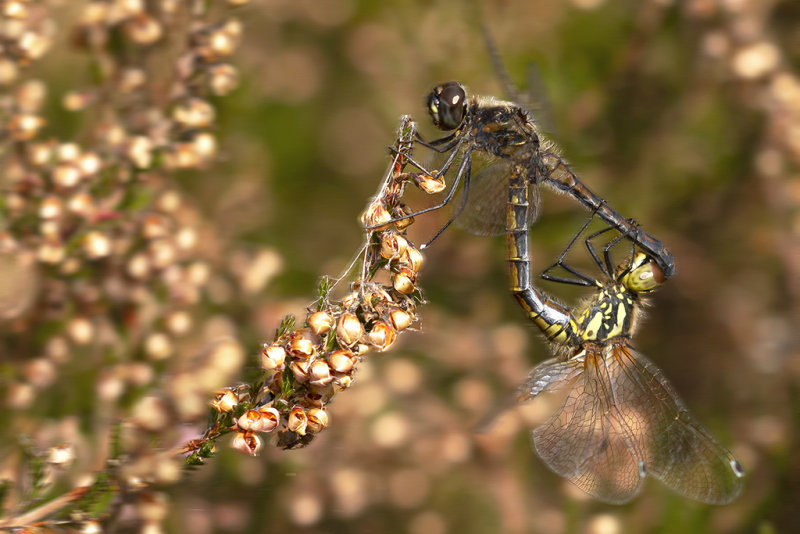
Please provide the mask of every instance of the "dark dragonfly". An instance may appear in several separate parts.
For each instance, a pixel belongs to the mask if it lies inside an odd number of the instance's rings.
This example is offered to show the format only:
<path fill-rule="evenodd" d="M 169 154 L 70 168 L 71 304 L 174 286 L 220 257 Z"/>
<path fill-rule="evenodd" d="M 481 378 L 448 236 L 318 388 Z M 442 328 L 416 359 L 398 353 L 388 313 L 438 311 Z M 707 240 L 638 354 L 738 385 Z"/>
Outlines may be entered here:
<path fill-rule="evenodd" d="M 458 162 L 452 185 L 440 203 L 415 213 L 396 217 L 393 222 L 441 208 L 452 201 L 460 184 L 463 191 L 450 218 L 431 241 L 455 220 L 457 225 L 479 235 L 501 235 L 507 231 L 506 204 L 510 188 L 527 187 L 529 207 L 524 225 L 518 225 L 517 229 L 526 228 L 535 220 L 538 204 L 538 185 L 544 183 L 572 196 L 612 226 L 622 231 L 656 260 L 666 277 L 673 276 L 675 269 L 673 257 L 663 244 L 614 210 L 602 199 L 589 190 L 550 145 L 542 141 L 534 123 L 525 110 L 517 104 L 483 96 L 469 96 L 459 82 L 448 82 L 434 88 L 427 98 L 427 109 L 434 123 L 439 129 L 452 132 L 441 138 L 428 142 L 418 137 L 420 143 L 433 150 L 447 155 L 438 171 L 429 171 L 422 165 L 412 160 L 412 164 L 418 167 L 429 178 L 440 179 Z M 496 160 L 473 176 L 473 153 Z"/>
<path fill-rule="evenodd" d="M 571 309 L 560 304 L 535 287 L 531 287 L 529 316 L 552 344 L 558 356 L 537 365 L 518 389 L 514 400 L 520 404 L 546 391 L 566 390 L 566 397 L 561 406 L 545 423 L 532 431 L 534 449 L 550 469 L 600 500 L 617 504 L 629 501 L 640 491 L 646 474 L 652 476 L 685 497 L 712 504 L 727 504 L 740 495 L 744 473 L 738 461 L 710 435 L 702 425 L 693 419 L 670 383 L 659 369 L 631 346 L 631 338 L 635 331 L 643 304 L 642 296 L 658 288 L 664 281 L 663 271 L 650 255 L 633 248 L 630 257 L 613 269 L 610 250 L 626 236 L 621 235 L 605 245 L 601 256 L 592 244 L 592 239 L 612 228 L 606 228 L 586 238 L 587 249 L 603 274 L 602 280 L 586 276 L 565 262 L 567 252 L 586 226 L 585 224 L 555 264 L 542 274 L 545 279 L 595 288 L 595 293 L 580 306 Z M 512 286 L 524 285 L 518 263 L 528 255 L 514 233 L 508 235 L 509 247 L 517 251 L 511 259 Z M 572 278 L 552 275 L 556 266 L 562 267 Z"/>

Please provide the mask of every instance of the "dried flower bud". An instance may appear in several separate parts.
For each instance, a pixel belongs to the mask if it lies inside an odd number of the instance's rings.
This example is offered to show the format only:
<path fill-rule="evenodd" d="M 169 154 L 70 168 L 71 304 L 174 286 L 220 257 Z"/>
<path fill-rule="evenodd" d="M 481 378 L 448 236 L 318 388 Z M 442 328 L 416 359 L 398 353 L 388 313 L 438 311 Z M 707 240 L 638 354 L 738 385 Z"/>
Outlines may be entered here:
<path fill-rule="evenodd" d="M 77 166 L 69 163 L 65 163 L 57 166 L 53 169 L 52 174 L 53 180 L 55 184 L 63 188 L 69 188 L 74 187 L 81 181 L 81 171 Z"/>
<path fill-rule="evenodd" d="M 335 350 L 328 358 L 328 363 L 332 370 L 338 373 L 349 373 L 354 367 L 357 360 L 355 355 L 348 351 L 344 350 Z"/>
<path fill-rule="evenodd" d="M 126 28 L 129 36 L 132 41 L 138 44 L 145 45 L 153 44 L 161 38 L 163 34 L 163 30 L 161 24 L 154 18 L 145 14 L 140 14 L 127 24 Z"/>
<path fill-rule="evenodd" d="M 149 334 L 145 340 L 145 351 L 149 358 L 156 361 L 168 358 L 173 353 L 173 345 L 169 336 L 162 332 L 154 332 Z"/>
<path fill-rule="evenodd" d="M 129 140 L 126 151 L 126 155 L 135 166 L 140 169 L 147 169 L 152 163 L 153 158 L 152 153 L 153 147 L 152 142 L 148 137 L 142 136 L 135 136 Z"/>
<path fill-rule="evenodd" d="M 69 444 L 62 444 L 50 448 L 48 451 L 47 462 L 52 465 L 59 467 L 64 467 L 73 461 L 75 457 L 74 447 Z"/>
<path fill-rule="evenodd" d="M 392 276 L 393 286 L 399 293 L 406 294 L 410 294 L 414 292 L 416 288 L 414 283 L 415 275 L 408 267 L 402 267 Z"/>
<path fill-rule="evenodd" d="M 393 232 L 384 232 L 381 236 L 381 249 L 380 253 L 383 258 L 390 260 L 400 257 L 405 253 L 409 242 L 402 236 Z"/>
<path fill-rule="evenodd" d="M 334 382 L 339 389 L 340 390 L 344 390 L 348 388 L 352 385 L 352 378 L 349 374 L 335 377 Z"/>
<path fill-rule="evenodd" d="M 269 371 L 283 368 L 286 355 L 286 351 L 282 346 L 274 345 L 265 345 L 265 346 L 262 352 L 261 361 L 261 367 L 264 369 Z"/>
<path fill-rule="evenodd" d="M 37 257 L 41 262 L 49 264 L 58 264 L 63 260 L 66 254 L 66 250 L 64 246 L 60 241 L 51 239 L 42 243 L 37 250 Z"/>
<path fill-rule="evenodd" d="M 299 382 L 304 383 L 309 380 L 309 374 L 311 366 L 313 362 L 309 359 L 291 361 L 290 368 L 295 378 Z"/>
<path fill-rule="evenodd" d="M 420 251 L 412 246 L 408 246 L 402 260 L 405 263 L 409 266 L 414 273 L 418 273 L 420 271 L 423 261 L 423 257 Z"/>
<path fill-rule="evenodd" d="M 429 194 L 435 194 L 443 191 L 446 186 L 443 175 L 436 178 L 429 174 L 425 173 L 414 174 L 414 182 L 420 189 Z"/>
<path fill-rule="evenodd" d="M 210 126 L 213 122 L 215 118 L 215 110 L 207 101 L 197 98 L 192 98 L 180 104 L 173 109 L 172 114 L 173 119 L 184 127 L 193 128 L 204 128 Z"/>
<path fill-rule="evenodd" d="M 412 316 L 407 312 L 401 309 L 397 308 L 390 312 L 389 316 L 389 320 L 392 325 L 399 333 L 409 327 L 412 322 Z"/>
<path fill-rule="evenodd" d="M 262 415 L 259 411 L 252 409 L 246 411 L 237 419 L 237 423 L 240 429 L 244 431 L 251 431 L 256 432 L 261 431 L 262 425 Z"/>
<path fill-rule="evenodd" d="M 414 223 L 414 217 L 408 217 L 398 221 L 394 223 L 396 228 L 399 230 L 402 230 Z M 401 204 L 396 207 L 396 218 L 407 216 L 410 212 L 405 205 Z"/>
<path fill-rule="evenodd" d="M 383 230 L 389 225 L 385 224 L 392 219 L 391 215 L 387 209 L 382 199 L 378 198 L 373 201 L 361 217 L 362 226 L 375 230 Z"/>
<path fill-rule="evenodd" d="M 358 317 L 352 312 L 345 312 L 340 316 L 337 328 L 337 340 L 343 345 L 348 347 L 352 346 L 360 340 L 364 332 L 364 329 Z"/>
<path fill-rule="evenodd" d="M 310 432 L 314 433 L 318 433 L 328 426 L 329 420 L 328 414 L 324 409 L 318 408 L 310 408 L 307 413 L 307 427 Z"/>
<path fill-rule="evenodd" d="M 225 413 L 232 411 L 234 407 L 238 405 L 238 398 L 234 391 L 227 389 L 223 389 L 217 393 L 211 403 L 212 407 L 218 412 Z"/>
<path fill-rule="evenodd" d="M 223 96 L 228 94 L 238 86 L 239 80 L 239 74 L 235 67 L 228 64 L 219 64 L 213 66 L 208 69 L 209 81 L 209 86 L 212 92 L 218 96 Z"/>
<path fill-rule="evenodd" d="M 373 325 L 368 335 L 368 338 L 371 344 L 379 351 L 385 351 L 392 345 L 396 338 L 396 333 L 390 325 L 383 321 L 376 321 Z"/>
<path fill-rule="evenodd" d="M 316 360 L 311 366 L 308 374 L 309 382 L 312 386 L 321 386 L 329 384 L 334 379 L 331 375 L 329 366 L 324 360 Z"/>
<path fill-rule="evenodd" d="M 231 445 L 233 449 L 252 456 L 256 455 L 262 444 L 260 438 L 253 432 L 248 432 L 238 432 L 234 437 Z"/>
<path fill-rule="evenodd" d="M 294 406 L 291 410 L 288 417 L 287 426 L 288 430 L 296 433 L 301 436 L 305 436 L 308 422 L 307 416 L 302 406 Z"/>
<path fill-rule="evenodd" d="M 263 407 L 259 409 L 262 417 L 262 432 L 269 432 L 275 429 L 278 425 L 280 421 L 280 413 L 273 407 Z"/>
<path fill-rule="evenodd" d="M 54 196 L 48 196 L 42 200 L 39 210 L 39 216 L 43 219 L 53 219 L 61 217 L 63 213 L 63 203 L 60 197 Z"/>
<path fill-rule="evenodd" d="M 292 356 L 302 358 L 309 358 L 316 353 L 316 349 L 312 340 L 305 336 L 303 332 L 298 331 L 292 334 L 288 347 Z"/>
<path fill-rule="evenodd" d="M 45 125 L 45 120 L 37 115 L 29 114 L 18 114 L 11 117 L 7 124 L 7 126 L 12 138 L 19 141 L 25 141 L 33 139 L 37 135 L 39 130 Z"/>
<path fill-rule="evenodd" d="M 95 331 L 93 324 L 87 317 L 73 317 L 67 324 L 67 333 L 72 341 L 78 345 L 86 345 L 92 341 Z"/>
<path fill-rule="evenodd" d="M 111 252 L 111 240 L 103 233 L 97 231 L 93 231 L 85 234 L 83 241 L 83 248 L 87 256 L 91 259 L 99 259 L 108 256 Z"/>
<path fill-rule="evenodd" d="M 330 331 L 333 325 L 334 321 L 333 317 L 328 313 L 324 311 L 318 311 L 312 314 L 307 318 L 308 325 L 312 332 L 318 335 L 322 335 Z"/>

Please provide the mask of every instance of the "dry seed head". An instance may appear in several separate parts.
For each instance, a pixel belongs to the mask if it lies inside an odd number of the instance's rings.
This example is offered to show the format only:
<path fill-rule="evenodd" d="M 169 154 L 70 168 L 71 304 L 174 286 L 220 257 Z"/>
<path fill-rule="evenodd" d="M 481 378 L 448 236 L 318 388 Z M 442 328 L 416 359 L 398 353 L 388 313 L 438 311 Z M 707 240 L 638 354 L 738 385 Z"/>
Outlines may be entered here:
<path fill-rule="evenodd" d="M 97 231 L 93 231 L 85 234 L 83 241 L 83 247 L 86 254 L 90 259 L 99 259 L 108 256 L 111 252 L 111 241 L 107 235 Z"/>
<path fill-rule="evenodd" d="M 87 218 L 91 216 L 94 212 L 93 199 L 89 193 L 83 192 L 73 195 L 68 201 L 68 209 L 73 213 L 82 217 Z"/>
<path fill-rule="evenodd" d="M 261 425 L 262 416 L 260 412 L 256 410 L 251 409 L 246 411 L 237 419 L 237 423 L 240 429 L 244 431 L 251 431 L 256 432 L 261 431 L 262 423 Z"/>
<path fill-rule="evenodd" d="M 55 184 L 63 188 L 71 188 L 77 186 L 81 179 L 81 171 L 77 166 L 69 163 L 63 163 L 53 168 L 52 177 Z"/>
<path fill-rule="evenodd" d="M 423 257 L 420 251 L 412 246 L 407 247 L 405 255 L 403 257 L 403 262 L 407 264 L 415 274 L 420 271 L 423 261 Z"/>
<path fill-rule="evenodd" d="M 66 249 L 60 241 L 54 240 L 49 240 L 42 243 L 37 250 L 37 257 L 42 263 L 53 264 L 58 264 L 63 260 L 66 254 Z"/>
<path fill-rule="evenodd" d="M 296 381 L 303 383 L 307 382 L 309 378 L 309 374 L 312 364 L 312 360 L 308 359 L 302 360 L 296 360 L 290 363 L 290 368 L 294 376 Z"/>
<path fill-rule="evenodd" d="M 310 432 L 314 433 L 318 433 L 328 426 L 329 422 L 329 418 L 327 413 L 324 409 L 318 408 L 310 408 L 307 413 L 307 427 Z"/>
<path fill-rule="evenodd" d="M 353 379 L 351 375 L 344 375 L 335 377 L 335 378 L 333 383 L 338 387 L 340 391 L 349 388 L 352 384 Z"/>
<path fill-rule="evenodd" d="M 390 312 L 389 316 L 389 320 L 392 325 L 394 329 L 400 332 L 404 330 L 410 326 L 413 320 L 412 315 L 402 309 L 396 308 Z"/>
<path fill-rule="evenodd" d="M 323 386 L 329 384 L 334 379 L 331 375 L 329 366 L 324 360 L 316 360 L 312 364 L 308 373 L 309 384 L 313 386 Z"/>
<path fill-rule="evenodd" d="M 333 317 L 328 313 L 324 311 L 319 311 L 311 314 L 307 319 L 308 325 L 312 332 L 318 335 L 322 335 L 330 331 L 333 325 L 334 321 Z"/>
<path fill-rule="evenodd" d="M 75 451 L 73 446 L 69 444 L 62 444 L 49 448 L 46 461 L 53 466 L 63 467 L 71 463 L 75 457 Z"/>
<path fill-rule="evenodd" d="M 310 358 L 316 353 L 316 349 L 312 340 L 305 336 L 303 332 L 299 331 L 292 334 L 291 339 L 288 346 L 290 354 L 295 357 L 302 358 Z"/>
<path fill-rule="evenodd" d="M 368 335 L 368 338 L 371 344 L 379 351 L 385 351 L 392 345 L 396 338 L 396 333 L 390 325 L 383 321 L 376 321 L 373 325 Z"/>
<path fill-rule="evenodd" d="M 305 436 L 308 422 L 307 416 L 302 406 L 296 405 L 291 410 L 288 417 L 287 426 L 288 430 L 296 433 L 301 436 Z"/>
<path fill-rule="evenodd" d="M 77 164 L 83 177 L 87 177 L 92 176 L 99 172 L 102 167 L 102 160 L 95 152 L 86 152 L 79 157 Z"/>
<path fill-rule="evenodd" d="M 145 14 L 140 14 L 128 23 L 126 27 L 129 36 L 132 41 L 138 44 L 145 45 L 155 44 L 163 35 L 163 30 L 161 25 L 157 20 L 150 16 Z"/>
<path fill-rule="evenodd" d="M 269 432 L 275 429 L 278 425 L 280 421 L 280 413 L 273 407 L 263 407 L 259 409 L 262 417 L 262 432 Z"/>
<path fill-rule="evenodd" d="M 224 413 L 230 412 L 234 407 L 238 405 L 238 397 L 235 392 L 229 389 L 224 389 L 217 392 L 211 404 L 214 409 L 219 412 Z"/>
<path fill-rule="evenodd" d="M 262 444 L 260 438 L 253 432 L 243 431 L 241 432 L 237 432 L 232 441 L 231 447 L 235 450 L 253 456 L 255 456 L 260 449 Z"/>
<path fill-rule="evenodd" d="M 396 228 L 399 230 L 402 230 L 414 223 L 414 217 L 409 217 L 398 221 L 394 223 Z M 397 206 L 396 211 L 396 217 L 402 217 L 408 215 L 409 211 L 407 210 L 406 206 L 401 204 Z"/>
<path fill-rule="evenodd" d="M 338 373 L 348 373 L 354 368 L 357 360 L 355 355 L 348 351 L 339 349 L 333 352 L 328 358 L 328 362 L 332 370 Z"/>
<path fill-rule="evenodd" d="M 7 124 L 8 129 L 13 139 L 19 141 L 25 141 L 33 139 L 37 135 L 39 130 L 45 125 L 44 119 L 36 115 L 30 114 L 18 114 L 11 117 Z"/>
<path fill-rule="evenodd" d="M 194 136 L 191 146 L 200 161 L 210 161 L 218 152 L 218 144 L 216 138 L 210 132 L 203 132 Z"/>
<path fill-rule="evenodd" d="M 156 214 L 150 214 L 143 220 L 141 228 L 142 234 L 146 239 L 154 239 L 164 237 L 169 233 L 165 219 L 161 216 Z"/>
<path fill-rule="evenodd" d="M 42 200 L 42 202 L 39 208 L 39 216 L 43 219 L 53 219 L 61 217 L 63 213 L 63 203 L 60 197 L 56 196 L 48 196 Z"/>
<path fill-rule="evenodd" d="M 192 98 L 176 106 L 172 112 L 173 119 L 184 127 L 195 128 L 204 128 L 210 126 L 213 122 L 215 118 L 215 110 L 209 103 L 204 100 L 197 98 Z"/>
<path fill-rule="evenodd" d="M 2 15 L 10 19 L 24 19 L 28 17 L 28 10 L 26 4 L 22 1 L 15 1 L 6 1 L 2 6 Z"/>
<path fill-rule="evenodd" d="M 147 336 L 145 343 L 145 351 L 149 359 L 156 361 L 163 360 L 169 357 L 173 351 L 173 345 L 169 336 L 161 332 L 154 332 Z"/>
<path fill-rule="evenodd" d="M 152 163 L 153 158 L 152 153 L 153 147 L 152 142 L 148 137 L 140 136 L 135 136 L 128 141 L 126 150 L 126 154 L 130 161 L 139 169 L 147 169 Z"/>
<path fill-rule="evenodd" d="M 391 220 L 391 215 L 387 209 L 383 200 L 377 197 L 370 205 L 361 217 L 361 222 L 363 226 L 379 230 L 384 230 L 387 226 L 387 222 Z"/>
<path fill-rule="evenodd" d="M 383 258 L 390 260 L 400 257 L 405 253 L 408 245 L 407 240 L 402 236 L 394 232 L 385 232 L 381 234 L 381 249 L 380 253 Z"/>
<path fill-rule="evenodd" d="M 434 194 L 442 192 L 446 185 L 443 177 L 442 176 L 435 178 L 429 174 L 423 173 L 415 176 L 415 183 L 420 189 L 429 194 Z"/>
<path fill-rule="evenodd" d="M 128 260 L 127 271 L 130 276 L 136 279 L 144 279 L 150 273 L 150 261 L 146 255 L 141 253 L 137 253 Z"/>
<path fill-rule="evenodd" d="M 392 277 L 393 286 L 400 294 L 410 294 L 414 292 L 416 288 L 414 283 L 415 275 L 408 267 L 401 267 Z"/>
<path fill-rule="evenodd" d="M 182 335 L 186 334 L 191 330 L 192 324 L 192 318 L 188 312 L 181 310 L 176 310 L 168 313 L 164 320 L 167 329 L 174 335 Z"/>
<path fill-rule="evenodd" d="M 238 86 L 239 78 L 239 74 L 235 67 L 227 64 L 220 64 L 210 67 L 208 71 L 210 88 L 213 93 L 218 96 L 223 96 L 228 94 Z"/>
<path fill-rule="evenodd" d="M 360 340 L 364 333 L 364 328 L 357 316 L 351 312 L 345 312 L 340 316 L 337 328 L 337 340 L 344 346 L 350 347 L 357 343 Z"/>
<path fill-rule="evenodd" d="M 283 368 L 286 356 L 286 352 L 284 348 L 273 343 L 272 345 L 265 345 L 265 346 L 262 352 L 261 361 L 261 367 L 264 369 L 269 371 Z"/>

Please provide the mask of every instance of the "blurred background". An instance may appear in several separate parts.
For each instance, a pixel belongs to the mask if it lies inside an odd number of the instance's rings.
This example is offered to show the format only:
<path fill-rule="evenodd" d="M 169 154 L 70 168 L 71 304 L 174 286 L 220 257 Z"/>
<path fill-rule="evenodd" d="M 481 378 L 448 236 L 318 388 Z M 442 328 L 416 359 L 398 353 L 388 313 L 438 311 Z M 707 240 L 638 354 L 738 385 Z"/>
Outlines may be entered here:
<path fill-rule="evenodd" d="M 505 416 L 487 434 L 474 434 L 475 423 L 523 379 L 528 369 L 551 354 L 509 295 L 503 238 L 481 238 L 450 229 L 427 250 L 419 284 L 427 296 L 418 331 L 402 336 L 391 352 L 370 355 L 360 367 L 354 384 L 330 406 L 331 426 L 303 450 L 284 451 L 267 444 L 258 457 L 247 457 L 220 444 L 217 457 L 177 481 L 160 486 L 167 511 L 161 527 L 167 532 L 251 532 L 465 534 L 491 533 L 790 532 L 799 529 L 800 457 L 797 453 L 800 409 L 800 299 L 800 5 L 790 0 L 504 1 L 369 2 L 362 0 L 254 0 L 231 12 L 241 23 L 241 44 L 229 62 L 239 70 L 239 88 L 213 101 L 218 155 L 199 170 L 177 168 L 163 177 L 192 209 L 190 220 L 199 229 L 198 248 L 223 275 L 211 279 L 209 297 L 196 300 L 191 311 L 198 329 L 232 336 L 242 368 L 229 369 L 229 385 L 257 373 L 257 355 L 287 312 L 302 316 L 315 297 L 318 278 L 342 273 L 363 241 L 357 217 L 384 178 L 400 115 L 413 114 L 428 139 L 438 134 L 427 119 L 423 101 L 433 84 L 458 79 L 474 93 L 507 97 L 487 52 L 478 21 L 487 24 L 514 82 L 530 96 L 543 129 L 590 188 L 667 244 L 677 258 L 678 274 L 656 293 L 634 344 L 664 371 L 696 418 L 738 457 L 747 472 L 745 491 L 734 504 L 718 508 L 688 501 L 650 479 L 638 499 L 621 507 L 596 502 L 549 471 L 532 451 L 528 434 L 556 405 L 543 398 L 524 413 Z M 91 451 L 103 450 L 95 419 L 110 417 L 84 360 L 74 357 L 58 364 L 57 400 L 42 401 L 46 387 L 35 390 L 29 403 L 12 396 L 26 379 L 13 374 L 48 345 L 44 334 L 25 346 L 25 326 L 5 325 L 3 394 L 16 419 L 48 421 L 42 444 L 81 439 Z M 54 47 L 31 70 L 48 85 L 46 134 L 66 140 L 80 135 L 91 111 L 65 111 L 62 98 L 90 78 L 91 67 L 68 31 L 83 9 L 67 2 L 55 4 Z M 535 267 L 552 263 L 587 215 L 573 200 L 542 189 L 542 212 L 530 235 Z M 155 346 L 127 359 L 121 406 L 132 406 L 144 390 L 173 387 L 168 379 L 130 378 L 145 366 L 158 376 L 169 368 Z M 446 220 L 447 212 L 419 217 L 411 235 L 422 243 Z M 205 351 L 201 334 L 191 342 L 174 343 L 175 350 Z M 573 304 L 582 293 L 548 285 L 547 289 Z M 408 204 L 417 208 L 432 200 L 409 191 Z M 185 440 L 202 430 L 202 424 L 180 430 Z M 74 412 L 53 408 L 68 397 Z"/>

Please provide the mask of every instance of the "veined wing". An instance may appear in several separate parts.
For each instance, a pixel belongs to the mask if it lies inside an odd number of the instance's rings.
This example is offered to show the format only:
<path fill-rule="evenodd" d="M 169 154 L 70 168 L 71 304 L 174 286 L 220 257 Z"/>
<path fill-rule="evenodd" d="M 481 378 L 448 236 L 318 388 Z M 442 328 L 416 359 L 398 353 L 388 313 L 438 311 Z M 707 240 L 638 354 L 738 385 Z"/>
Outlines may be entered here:
<path fill-rule="evenodd" d="M 621 410 L 635 414 L 638 421 L 637 432 L 641 432 L 646 453 L 645 462 L 647 472 L 677 492 L 689 498 L 712 504 L 726 504 L 735 499 L 742 491 L 744 471 L 732 454 L 718 443 L 703 426 L 693 419 L 664 375 L 655 365 L 633 349 L 623 345 L 612 345 L 608 356 L 614 387 L 614 395 Z"/>
<path fill-rule="evenodd" d="M 508 202 L 508 191 L 511 172 L 509 160 L 496 160 L 472 176 L 468 191 L 462 188 L 460 195 L 468 194 L 467 202 L 464 210 L 455 221 L 456 226 L 475 235 L 484 236 L 493 236 L 505 234 Z M 538 216 L 539 206 L 539 199 L 538 188 L 531 177 L 529 188 L 529 208 L 527 226 L 531 226 Z M 455 210 L 463 197 L 459 197 L 452 203 Z"/>
<path fill-rule="evenodd" d="M 600 500 L 617 504 L 625 503 L 633 498 L 641 489 L 645 473 L 642 467 L 644 452 L 630 424 L 629 418 L 619 411 L 615 403 L 612 382 L 602 354 L 595 347 L 587 347 L 583 355 L 569 361 L 581 366 L 583 371 L 574 382 L 562 406 L 541 426 L 532 432 L 534 447 L 541 458 L 552 470 Z"/>
<path fill-rule="evenodd" d="M 549 391 L 554 392 L 568 386 L 573 379 L 582 372 L 582 365 L 571 360 L 565 361 L 561 358 L 551 358 L 540 363 L 530 371 L 526 380 L 519 386 L 514 394 L 487 414 L 476 427 L 475 432 L 484 433 L 504 411 L 516 405 L 534 398 L 543 392 Z"/>

